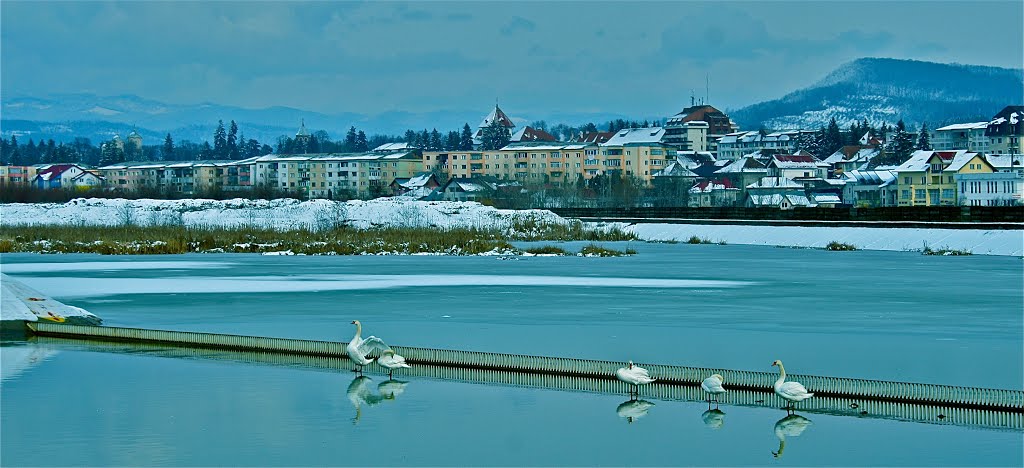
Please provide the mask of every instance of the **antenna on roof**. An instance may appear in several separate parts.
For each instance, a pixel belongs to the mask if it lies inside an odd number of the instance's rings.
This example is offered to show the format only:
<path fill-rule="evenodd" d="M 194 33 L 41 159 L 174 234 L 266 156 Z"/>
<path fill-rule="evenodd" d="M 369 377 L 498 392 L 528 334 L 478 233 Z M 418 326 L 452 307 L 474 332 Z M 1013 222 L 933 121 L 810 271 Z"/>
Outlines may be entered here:
<path fill-rule="evenodd" d="M 694 106 L 695 104 L 695 95 L 693 89 L 691 89 L 691 96 L 690 94 L 691 102 L 691 106 Z"/>
<path fill-rule="evenodd" d="M 710 95 L 709 88 L 710 90 L 709 83 L 709 74 L 706 74 L 706 87 L 705 104 L 710 101 Z"/>

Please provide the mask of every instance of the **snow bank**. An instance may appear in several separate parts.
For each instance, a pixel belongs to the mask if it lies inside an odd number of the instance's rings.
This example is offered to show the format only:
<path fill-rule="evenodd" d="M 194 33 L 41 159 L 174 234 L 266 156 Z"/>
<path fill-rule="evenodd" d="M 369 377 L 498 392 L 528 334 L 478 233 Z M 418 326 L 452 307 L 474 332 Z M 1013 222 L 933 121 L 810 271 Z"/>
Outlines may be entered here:
<path fill-rule="evenodd" d="M 361 201 L 338 202 L 327 200 L 302 201 L 291 199 L 259 200 L 236 199 L 226 200 L 191 199 L 177 200 L 74 199 L 66 203 L 14 204 L 0 204 L 0 226 L 47 224 L 70 225 L 182 225 L 192 227 L 254 227 L 280 229 L 324 229 L 345 224 L 359 228 L 382 227 L 433 227 L 444 228 L 469 227 L 505 229 L 532 224 L 566 224 L 566 220 L 547 210 L 500 210 L 474 202 L 418 201 L 396 197 Z"/>
<path fill-rule="evenodd" d="M 874 250 L 918 251 L 926 245 L 933 249 L 948 249 L 967 250 L 974 254 L 1020 256 L 1024 255 L 1024 230 L 937 229 L 893 228 L 764 226 L 734 225 L 708 225 L 641 223 L 632 225 L 618 224 L 624 231 L 635 233 L 640 239 L 656 241 L 685 241 L 694 236 L 714 242 L 723 241 L 730 244 L 784 246 L 822 248 L 833 241 L 854 245 L 859 249 Z"/>

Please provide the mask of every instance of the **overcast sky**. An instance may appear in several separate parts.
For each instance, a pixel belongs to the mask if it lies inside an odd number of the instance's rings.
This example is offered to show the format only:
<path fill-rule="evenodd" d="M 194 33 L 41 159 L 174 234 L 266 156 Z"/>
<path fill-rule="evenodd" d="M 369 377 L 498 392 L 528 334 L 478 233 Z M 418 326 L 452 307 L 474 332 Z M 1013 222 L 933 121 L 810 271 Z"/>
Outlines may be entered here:
<path fill-rule="evenodd" d="M 710 78 L 710 103 L 730 109 L 782 95 L 816 81 L 845 61 L 866 56 L 903 58 L 1020 68 L 1022 57 L 1022 2 L 853 2 L 543 2 L 498 3 L 477 1 L 451 3 L 261 2 L 36 2 L 4 0 L 0 9 L 0 92 L 5 96 L 42 96 L 55 93 L 87 92 L 105 95 L 129 94 L 179 104 L 210 102 L 256 108 L 279 105 L 330 113 L 346 111 L 372 114 L 390 110 L 420 112 L 451 109 L 487 109 L 497 97 L 505 109 L 518 114 L 557 112 L 607 112 L 641 116 L 670 115 L 689 103 L 690 93 L 705 94 L 705 76 Z"/>

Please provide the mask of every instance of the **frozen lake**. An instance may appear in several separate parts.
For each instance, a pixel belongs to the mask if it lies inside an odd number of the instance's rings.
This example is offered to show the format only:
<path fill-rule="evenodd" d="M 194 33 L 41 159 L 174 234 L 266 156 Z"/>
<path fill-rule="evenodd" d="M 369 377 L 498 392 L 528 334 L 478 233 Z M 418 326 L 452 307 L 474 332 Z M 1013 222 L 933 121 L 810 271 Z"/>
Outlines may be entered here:
<path fill-rule="evenodd" d="M 772 359 L 782 359 L 790 372 L 850 377 L 1022 389 L 1022 260 L 1011 256 L 931 257 L 911 252 L 834 252 L 773 247 L 629 243 L 640 255 L 620 258 L 534 257 L 505 260 L 492 257 L 280 257 L 214 254 L 134 257 L 3 255 L 2 270 L 42 292 L 95 313 L 110 325 L 348 341 L 354 318 L 390 344 L 770 371 Z M 5 350 L 3 389 L 3 465 L 147 464 L 452 465 L 762 465 L 771 463 L 779 442 L 773 430 L 784 411 L 722 406 L 726 423 L 714 431 L 702 419 L 707 404 L 656 401 L 649 415 L 629 425 L 614 413 L 626 397 L 413 379 L 401 396 L 361 408 L 359 421 L 346 392 L 354 375 L 231 363 L 153 358 L 145 355 L 102 353 L 10 342 L 22 351 Z M 805 413 L 813 424 L 787 442 L 783 461 L 799 465 L 1021 465 L 1021 433 Z M 42 434 L 68 448 L 35 459 Z M 371 376 L 373 389 L 387 377 Z"/>

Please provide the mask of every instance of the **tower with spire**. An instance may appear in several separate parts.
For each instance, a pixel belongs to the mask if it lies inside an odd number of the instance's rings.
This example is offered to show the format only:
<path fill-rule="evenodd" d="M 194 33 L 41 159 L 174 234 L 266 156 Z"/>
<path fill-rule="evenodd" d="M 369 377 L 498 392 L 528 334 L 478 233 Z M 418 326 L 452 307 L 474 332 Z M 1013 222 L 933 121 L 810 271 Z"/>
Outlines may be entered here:
<path fill-rule="evenodd" d="M 304 119 L 300 119 L 300 127 L 295 136 L 295 148 L 296 148 L 303 153 L 307 152 L 310 145 L 310 141 L 311 137 L 304 124 Z"/>
<path fill-rule="evenodd" d="M 481 122 L 473 136 L 473 141 L 475 146 L 482 145 L 483 130 L 490 126 L 492 122 L 496 121 L 503 126 L 508 127 L 510 134 L 514 134 L 516 126 L 504 112 L 500 108 L 496 102 L 494 109 Z"/>

